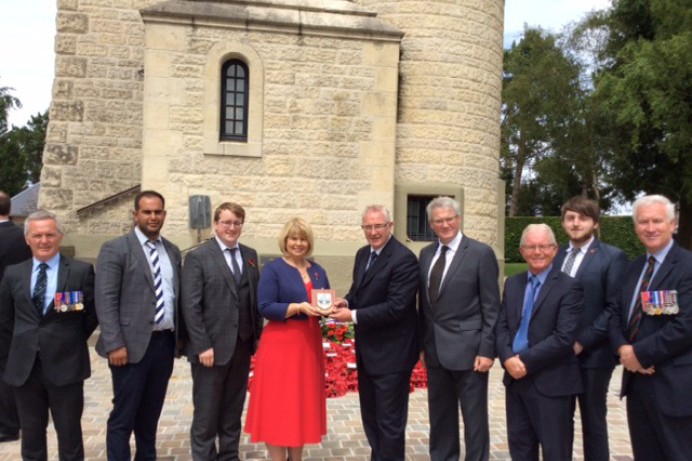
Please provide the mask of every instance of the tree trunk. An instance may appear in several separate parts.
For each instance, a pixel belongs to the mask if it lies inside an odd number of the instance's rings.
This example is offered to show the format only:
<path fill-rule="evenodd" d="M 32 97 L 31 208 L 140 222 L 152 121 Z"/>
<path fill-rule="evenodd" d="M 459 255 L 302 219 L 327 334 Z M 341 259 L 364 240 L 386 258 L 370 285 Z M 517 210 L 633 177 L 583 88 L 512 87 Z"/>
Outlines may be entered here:
<path fill-rule="evenodd" d="M 689 250 L 692 250 L 692 203 L 689 199 L 682 198 L 680 202 L 678 222 L 677 242 L 681 246 Z"/>
<path fill-rule="evenodd" d="M 513 174 L 512 190 L 509 213 L 508 212 L 509 217 L 513 217 L 517 215 L 521 190 L 521 179 L 525 162 L 526 148 L 521 139 L 521 134 L 520 134 L 514 171 Z"/>

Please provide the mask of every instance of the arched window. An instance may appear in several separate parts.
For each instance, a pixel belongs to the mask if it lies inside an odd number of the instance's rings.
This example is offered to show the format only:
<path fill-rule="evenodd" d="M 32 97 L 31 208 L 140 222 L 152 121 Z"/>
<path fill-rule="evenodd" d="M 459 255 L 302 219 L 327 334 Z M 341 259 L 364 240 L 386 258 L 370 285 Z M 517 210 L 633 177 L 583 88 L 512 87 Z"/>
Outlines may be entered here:
<path fill-rule="evenodd" d="M 247 141 L 248 133 L 249 81 L 249 73 L 247 65 L 243 62 L 237 59 L 232 59 L 225 62 L 222 68 L 221 78 L 222 86 L 221 100 L 220 139 L 223 141 Z"/>

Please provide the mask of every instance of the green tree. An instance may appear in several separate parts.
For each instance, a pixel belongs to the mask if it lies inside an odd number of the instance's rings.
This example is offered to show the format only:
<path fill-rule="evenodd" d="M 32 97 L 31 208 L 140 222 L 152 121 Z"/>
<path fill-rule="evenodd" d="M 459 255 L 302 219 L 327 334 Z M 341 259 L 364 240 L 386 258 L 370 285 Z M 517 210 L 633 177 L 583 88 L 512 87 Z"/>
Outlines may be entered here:
<path fill-rule="evenodd" d="M 522 42 L 515 43 L 505 52 L 503 89 L 501 174 L 507 183 L 508 216 L 558 213 L 562 202 L 573 195 L 581 194 L 597 199 L 605 207 L 609 206 L 608 197 L 603 194 L 602 172 L 604 164 L 599 155 L 601 147 L 594 130 L 596 116 L 590 96 L 590 87 L 582 83 L 583 65 L 561 43 L 558 36 L 546 33 L 538 29 L 526 28 Z"/>
<path fill-rule="evenodd" d="M 692 247 L 692 125 L 692 49 L 692 7 L 688 0 L 614 0 L 612 9 L 600 18 L 608 29 L 608 37 L 601 59 L 604 64 L 596 76 L 596 98 L 603 113 L 601 129 L 608 134 L 612 157 L 607 179 L 623 199 L 632 200 L 639 193 L 661 193 L 678 202 L 680 209 L 679 240 L 684 247 Z"/>
<path fill-rule="evenodd" d="M 48 121 L 48 115 L 47 111 L 42 114 L 37 114 L 31 117 L 26 126 L 8 128 L 8 115 L 10 110 L 21 107 L 20 100 L 11 94 L 12 88 L 6 87 L 0 87 L 0 188 L 11 196 L 23 190 L 30 183 L 34 183 L 39 181 L 42 162 L 42 155 Z"/>

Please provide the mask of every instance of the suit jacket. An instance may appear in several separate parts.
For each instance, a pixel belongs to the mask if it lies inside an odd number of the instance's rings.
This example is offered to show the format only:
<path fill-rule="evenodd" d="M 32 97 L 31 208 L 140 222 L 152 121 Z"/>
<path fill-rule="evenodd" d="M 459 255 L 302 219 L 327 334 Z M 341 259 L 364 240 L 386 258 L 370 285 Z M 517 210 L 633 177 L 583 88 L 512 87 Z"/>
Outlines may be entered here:
<path fill-rule="evenodd" d="M 612 352 L 608 340 L 609 321 L 612 314 L 617 308 L 617 298 L 629 262 L 625 254 L 619 249 L 595 239 L 587 251 L 575 275 L 575 279 L 581 283 L 584 289 L 584 308 L 577 335 L 577 341 L 585 348 L 578 357 L 582 368 L 612 368 L 616 363 L 616 357 Z M 567 254 L 568 245 L 564 245 L 560 249 L 554 261 L 554 267 L 560 270 Z"/>
<path fill-rule="evenodd" d="M 58 269 L 57 292 L 74 291 L 82 291 L 84 309 L 65 312 L 59 312 L 54 309 L 54 300 L 45 316 L 38 312 L 31 299 L 31 283 L 32 259 L 8 267 L 0 286 L 0 326 L 3 330 L 1 336 L 3 343 L 0 349 L 7 352 L 4 380 L 12 386 L 22 386 L 28 379 L 40 350 L 42 372 L 46 379 L 54 385 L 59 386 L 75 383 L 88 378 L 91 372 L 87 340 L 98 324 L 94 306 L 94 271 L 92 265 L 71 259 L 61 255 Z"/>
<path fill-rule="evenodd" d="M 32 257 L 31 251 L 26 242 L 23 231 L 20 227 L 9 221 L 0 223 L 0 278 L 1 280 L 6 267 L 23 261 Z"/>
<path fill-rule="evenodd" d="M 214 347 L 214 361 L 216 365 L 224 365 L 228 363 L 234 352 L 238 334 L 240 305 L 239 291 L 230 269 L 216 239 L 212 238 L 186 256 L 182 271 L 181 292 L 182 296 L 181 307 L 188 335 L 188 359 L 193 362 L 198 362 L 200 353 L 210 348 Z M 250 290 L 250 310 L 254 339 L 258 341 L 262 328 L 262 321 L 258 310 L 256 293 L 259 276 L 257 265 L 258 258 L 255 250 L 243 245 L 239 245 L 241 256 L 243 260 L 243 276 L 247 276 Z"/>
<path fill-rule="evenodd" d="M 374 264 L 365 273 L 365 267 L 370 256 L 371 246 L 366 246 L 357 251 L 353 272 L 353 283 L 345 298 L 349 304 L 349 308 L 357 310 L 357 323 L 354 328 L 357 345 L 356 352 L 360 370 L 373 375 L 404 372 L 412 369 L 418 358 L 418 347 L 416 321 L 416 295 L 418 287 L 418 265 L 416 257 L 411 251 L 392 236 L 382 249 Z"/>
<path fill-rule="evenodd" d="M 427 364 L 434 366 L 440 365 L 451 370 L 472 370 L 476 356 L 495 358 L 495 328 L 500 306 L 500 298 L 498 280 L 499 269 L 494 252 L 489 246 L 464 235 L 441 284 L 436 305 L 431 307 L 428 295 L 428 279 L 432 260 L 438 246 L 437 242 L 422 249 L 420 257 L 420 278 L 419 309 L 420 325 Z"/>
<path fill-rule="evenodd" d="M 692 386 L 692 254 L 675 243 L 649 284 L 649 291 L 678 290 L 679 314 L 653 316 L 644 314 L 637 337 L 632 345 L 636 356 L 643 367 L 655 366 L 655 373 L 651 376 L 656 399 L 665 415 L 676 417 L 692 416 L 692 401 L 689 397 Z M 637 258 L 631 265 L 625 277 L 619 297 L 619 308 L 611 319 L 610 340 L 615 352 L 623 345 L 628 344 L 626 336 L 630 305 L 641 274 L 646 263 L 646 255 Z M 624 370 L 621 396 L 627 395 L 629 381 L 633 374 Z"/>
<path fill-rule="evenodd" d="M 522 379 L 531 379 L 539 392 L 547 396 L 561 396 L 572 395 L 582 392 L 582 384 L 579 366 L 573 347 L 582 312 L 583 296 L 581 284 L 555 267 L 548 275 L 535 301 L 528 332 L 529 348 L 518 355 L 527 369 L 527 376 Z M 496 330 L 496 345 L 499 358 L 502 364 L 509 358 L 515 355 L 512 348 L 514 338 L 519 328 L 526 285 L 529 281 L 525 272 L 508 278 L 505 284 L 504 295 Z M 509 385 L 514 379 L 505 371 L 504 384 Z"/>
<path fill-rule="evenodd" d="M 107 357 L 108 352 L 127 346 L 129 363 L 136 363 L 140 361 L 147 349 L 153 328 L 156 301 L 153 278 L 148 259 L 134 231 L 106 243 L 102 246 L 97 260 L 95 290 L 96 309 L 100 326 L 100 335 L 95 349 L 102 357 Z M 180 335 L 183 323 L 180 319 L 179 304 L 179 296 L 181 257 L 178 247 L 162 237 L 164 246 L 170 259 L 174 275 L 175 331 L 177 339 Z"/>

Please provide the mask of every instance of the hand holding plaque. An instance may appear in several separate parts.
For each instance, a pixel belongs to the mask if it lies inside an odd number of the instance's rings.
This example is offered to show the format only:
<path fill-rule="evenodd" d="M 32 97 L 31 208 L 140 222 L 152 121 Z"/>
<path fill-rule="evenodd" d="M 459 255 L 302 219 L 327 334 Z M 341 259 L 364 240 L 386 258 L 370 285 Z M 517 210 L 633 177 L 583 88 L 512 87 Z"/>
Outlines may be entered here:
<path fill-rule="evenodd" d="M 312 289 L 312 305 L 317 308 L 321 315 L 326 316 L 333 312 L 334 308 L 334 303 L 336 299 L 336 295 L 335 290 L 325 289 Z"/>

